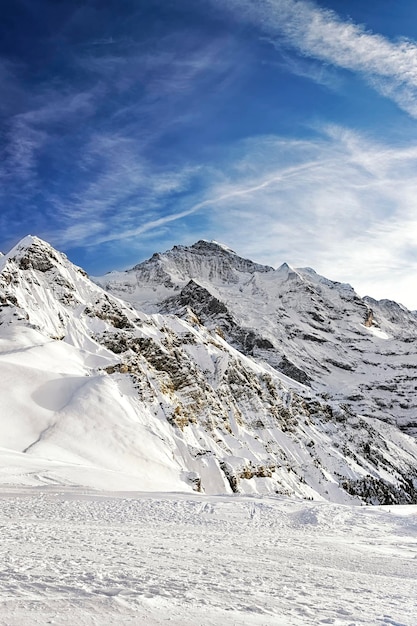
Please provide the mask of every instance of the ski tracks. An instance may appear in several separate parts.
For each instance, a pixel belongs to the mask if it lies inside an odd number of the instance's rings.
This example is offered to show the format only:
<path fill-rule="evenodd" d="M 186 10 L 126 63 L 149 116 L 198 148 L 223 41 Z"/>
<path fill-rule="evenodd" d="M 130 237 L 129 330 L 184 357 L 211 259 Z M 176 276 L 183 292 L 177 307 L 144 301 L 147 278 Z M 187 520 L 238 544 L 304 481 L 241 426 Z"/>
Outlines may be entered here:
<path fill-rule="evenodd" d="M 333 624 L 337 626 L 413 626 L 417 572 L 417 548 L 415 535 L 407 534 L 407 528 L 414 529 L 408 518 L 323 504 L 256 498 L 194 496 L 173 494 L 125 498 L 100 495 L 61 494 L 52 490 L 19 497 L 15 495 L 0 499 L 0 553 L 2 566 L 0 572 L 0 625 L 15 626 L 52 623 L 91 626 L 97 624 L 170 624 L 185 626 L 224 624 L 228 626 L 264 626 Z M 377 535 L 379 539 L 378 551 L 373 544 Z"/>

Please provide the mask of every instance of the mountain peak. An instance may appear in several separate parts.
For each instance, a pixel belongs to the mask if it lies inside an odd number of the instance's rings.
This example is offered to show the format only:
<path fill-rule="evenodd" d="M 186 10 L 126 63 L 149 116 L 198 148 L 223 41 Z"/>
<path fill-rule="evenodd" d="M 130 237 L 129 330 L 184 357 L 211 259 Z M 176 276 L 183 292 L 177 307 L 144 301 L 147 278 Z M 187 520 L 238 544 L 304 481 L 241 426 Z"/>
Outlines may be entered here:
<path fill-rule="evenodd" d="M 44 240 L 36 236 L 30 235 L 26 235 L 5 255 L 9 258 L 19 258 L 24 255 L 29 251 L 46 254 L 56 257 L 60 255 L 64 257 L 63 253 L 58 252 L 53 246 Z"/>
<path fill-rule="evenodd" d="M 200 258 L 202 263 L 215 263 L 220 264 L 224 267 L 228 266 L 239 272 L 247 272 L 251 273 L 258 272 L 266 272 L 273 271 L 272 267 L 263 265 L 246 258 L 239 256 L 235 251 L 225 244 L 212 240 L 210 241 L 202 239 L 188 247 L 186 246 L 174 246 L 173 249 L 160 256 L 180 255 L 184 257 L 191 255 L 194 259 Z"/>
<path fill-rule="evenodd" d="M 43 247 L 47 249 L 53 249 L 51 245 L 39 237 L 28 234 L 19 241 L 12 249 L 9 253 L 10 255 L 14 255 L 14 251 L 26 249 L 31 247 L 34 245 Z"/>
<path fill-rule="evenodd" d="M 237 256 L 236 252 L 229 247 L 225 244 L 218 242 L 214 240 L 206 240 L 202 239 L 197 242 L 190 247 L 190 248 L 210 251 L 223 252 Z"/>
<path fill-rule="evenodd" d="M 17 243 L 5 257 L 5 261 L 15 261 L 20 269 L 26 269 L 33 268 L 42 271 L 46 271 L 50 269 L 55 265 L 60 263 L 60 257 L 66 259 L 65 255 L 56 251 L 50 244 L 35 236 L 28 235 Z"/>
<path fill-rule="evenodd" d="M 208 241 L 202 239 L 190 246 L 177 245 L 164 253 L 156 253 L 149 259 L 133 267 L 131 271 L 136 272 L 139 278 L 148 282 L 155 280 L 160 283 L 163 276 L 172 283 L 184 285 L 190 279 L 207 280 L 224 283 L 229 282 L 234 283 L 238 282 L 243 274 L 252 275 L 256 272 L 264 273 L 265 272 L 274 271 L 272 267 L 262 265 L 241 257 L 229 247 L 216 241 Z"/>
<path fill-rule="evenodd" d="M 112 290 L 138 305 L 137 311 L 96 286 L 60 253 L 38 238 L 29 236 L 19 243 L 0 271 L 0 405 L 8 407 L 0 431 L 2 445 L 31 455 L 124 472 L 142 489 L 197 489 L 212 493 L 277 493 L 352 502 L 352 498 L 372 503 L 416 502 L 416 445 L 397 426 L 413 434 L 415 380 L 408 370 L 416 367 L 411 344 L 415 336 L 415 319 L 385 317 L 382 309 L 369 305 L 340 288 L 317 279 L 312 284 L 304 270 L 295 270 L 286 263 L 277 271 L 244 259 L 215 242 L 200 241 L 190 247 L 178 247 L 152 258 L 132 271 L 110 276 Z M 144 300 L 159 314 L 149 318 L 139 305 Z M 392 340 L 398 327 L 402 333 L 399 341 Z"/>
<path fill-rule="evenodd" d="M 276 270 L 276 274 L 286 279 L 290 280 L 298 278 L 302 281 L 304 281 L 304 279 L 297 269 L 294 268 L 287 263 L 285 262 Z"/>

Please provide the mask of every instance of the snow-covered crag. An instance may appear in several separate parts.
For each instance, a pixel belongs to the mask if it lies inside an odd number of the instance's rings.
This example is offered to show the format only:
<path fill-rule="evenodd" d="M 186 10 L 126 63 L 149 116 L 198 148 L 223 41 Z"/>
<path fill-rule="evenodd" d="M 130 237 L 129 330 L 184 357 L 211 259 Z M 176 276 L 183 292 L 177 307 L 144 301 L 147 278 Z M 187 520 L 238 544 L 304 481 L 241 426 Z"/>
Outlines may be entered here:
<path fill-rule="evenodd" d="M 38 238 L 28 237 L 0 260 L 0 443 L 1 481 L 76 483 L 106 488 L 156 490 L 194 490 L 210 493 L 276 493 L 343 502 L 362 500 L 371 503 L 417 502 L 417 441 L 398 428 L 394 411 L 385 422 L 370 413 L 374 394 L 365 387 L 373 384 L 380 369 L 380 385 L 389 386 L 385 367 L 400 377 L 412 372 L 412 356 L 403 352 L 391 359 L 394 333 L 403 324 L 402 343 L 410 350 L 415 321 L 411 314 L 397 305 L 361 301 L 350 287 L 329 282 L 309 270 L 293 270 L 286 265 L 277 270 L 246 261 L 218 244 L 201 242 L 190 248 L 177 247 L 123 274 L 110 274 L 101 283 L 119 297 L 105 292 L 60 253 Z M 361 385 L 362 399 L 346 400 L 352 384 Z M 362 401 L 366 410 L 362 416 L 357 409 Z M 403 358 L 411 367 L 400 368 Z"/>
<path fill-rule="evenodd" d="M 191 247 L 177 246 L 163 254 L 157 254 L 127 272 L 113 272 L 97 280 L 108 291 L 131 302 L 136 308 L 149 312 L 170 312 L 185 318 L 192 311 L 207 328 L 221 330 L 229 343 L 245 354 L 269 365 L 292 378 L 341 403 L 350 411 L 398 425 L 405 433 L 417 435 L 417 314 L 394 302 L 359 297 L 350 285 L 331 281 L 317 274 L 311 268 L 294 269 L 285 264 L 276 270 L 238 257 L 233 251 L 214 242 L 200 241 Z"/>

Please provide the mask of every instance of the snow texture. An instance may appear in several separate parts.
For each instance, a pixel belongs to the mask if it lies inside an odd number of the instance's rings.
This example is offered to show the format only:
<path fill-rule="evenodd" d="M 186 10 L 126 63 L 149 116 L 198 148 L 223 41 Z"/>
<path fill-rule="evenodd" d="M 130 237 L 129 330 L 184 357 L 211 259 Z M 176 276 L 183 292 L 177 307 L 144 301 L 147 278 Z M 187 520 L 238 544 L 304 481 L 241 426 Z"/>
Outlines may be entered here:
<path fill-rule="evenodd" d="M 325 279 L 310 268 L 294 269 L 285 263 L 276 270 L 239 257 L 221 244 L 201 241 L 189 247 L 177 246 L 167 252 L 157 255 L 126 272 L 112 273 L 95 280 L 110 292 L 129 301 L 140 311 L 172 313 L 185 318 L 191 310 L 206 327 L 221 329 L 227 341 L 243 353 L 310 386 L 318 392 L 342 403 L 356 413 L 396 424 L 408 434 L 417 435 L 417 404 L 416 400 L 417 366 L 416 350 L 417 320 L 415 313 L 390 300 L 376 301 L 368 297 L 360 298 L 350 285 Z"/>
<path fill-rule="evenodd" d="M 338 626 L 415 626 L 417 622 L 417 452 L 413 416 L 416 316 L 394 302 L 359 299 L 350 286 L 330 282 L 310 269 L 296 270 L 285 264 L 276 270 L 248 261 L 215 242 L 199 242 L 190 248 L 179 246 L 126 273 L 114 274 L 99 282 L 122 299 L 106 292 L 58 251 L 36 237 L 28 236 L 0 260 L 0 507 L 2 566 L 0 570 L 0 622 L 3 626 L 130 624 L 189 626 L 293 626 L 327 624 Z M 349 400 L 349 395 L 360 388 L 361 398 Z"/>
<path fill-rule="evenodd" d="M 0 505 L 2 568 L 0 575 L 0 623 L 10 626 L 31 626 L 35 623 L 80 626 L 132 624 L 188 626 L 315 626 L 323 623 L 341 626 L 414 626 L 416 622 L 417 548 L 417 507 L 354 507 L 267 497 L 218 496 L 149 494 L 127 494 L 122 497 L 108 492 L 94 493 L 50 488 L 29 491 L 19 488 L 3 490 Z"/>
<path fill-rule="evenodd" d="M 197 491 L 208 494 L 278 494 L 343 503 L 406 504 L 417 502 L 417 442 L 393 424 L 353 412 L 351 408 L 315 391 L 308 375 L 286 355 L 273 350 L 253 332 L 252 344 L 280 359 L 280 368 L 231 346 L 222 329 L 201 322 L 189 306 L 185 317 L 158 314 L 148 315 L 109 294 L 90 281 L 86 274 L 45 242 L 28 236 L 4 258 L 0 278 L 0 403 L 2 414 L 0 425 L 0 465 L 4 479 L 20 484 L 22 476 L 33 485 L 46 482 L 102 488 L 103 484 L 121 490 Z M 198 242 L 190 255 L 185 248 L 174 249 L 172 256 L 187 259 L 177 266 L 177 274 L 197 268 L 201 276 L 240 285 L 247 275 L 274 279 L 276 271 L 241 258 L 213 242 Z M 225 305 L 209 293 L 209 311 L 218 324 Z M 300 280 L 301 273 L 284 264 L 277 272 L 285 281 Z M 18 471 L 29 456 L 37 460 L 36 470 L 30 474 Z M 369 333 L 361 318 L 357 331 L 379 342 L 386 341 Z M 336 299 L 346 292 L 351 298 L 352 288 L 344 285 L 336 287 Z M 204 298 L 207 290 L 196 282 L 191 291 Z M 161 267 L 156 254 L 152 266 Z M 13 452 L 14 465 L 8 465 Z"/>

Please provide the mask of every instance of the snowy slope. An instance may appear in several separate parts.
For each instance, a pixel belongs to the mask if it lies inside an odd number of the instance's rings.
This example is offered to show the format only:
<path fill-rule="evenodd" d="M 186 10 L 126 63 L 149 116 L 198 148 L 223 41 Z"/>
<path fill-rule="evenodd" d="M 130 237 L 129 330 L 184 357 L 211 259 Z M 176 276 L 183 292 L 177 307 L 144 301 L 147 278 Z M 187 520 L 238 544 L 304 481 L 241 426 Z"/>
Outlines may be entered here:
<path fill-rule="evenodd" d="M 342 403 L 351 411 L 395 424 L 411 435 L 417 435 L 417 349 L 417 316 L 401 305 L 385 300 L 378 302 L 370 298 L 359 298 L 350 285 L 327 280 L 309 268 L 295 269 L 285 264 L 276 270 L 240 258 L 233 252 L 213 242 L 201 241 L 190 247 L 178 246 L 163 254 L 157 254 L 127 272 L 114 272 L 95 280 L 110 292 L 131 302 L 138 310 L 170 312 L 185 318 L 192 312 L 209 328 L 220 328 L 226 339 L 240 351 L 313 388 L 322 395 Z"/>
<path fill-rule="evenodd" d="M 138 320 L 137 314 L 121 308 L 89 281 L 84 272 L 70 264 L 67 259 L 36 238 L 27 238 L 7 255 L 1 275 L 1 294 L 0 361 L 2 385 L 0 391 L 1 420 L 0 431 L 0 446 L 31 455 L 86 466 L 85 482 L 89 485 L 88 468 L 96 467 L 140 476 L 140 480 L 130 481 L 130 488 L 179 488 L 185 486 L 180 477 L 182 469 L 173 459 L 170 448 L 161 449 L 161 428 L 157 422 L 152 430 L 148 427 L 151 417 L 146 406 L 137 402 L 133 384 L 127 379 L 120 384 L 106 374 L 105 368 L 117 362 L 115 354 L 93 339 L 95 334 L 105 332 L 108 327 L 130 325 L 128 316 Z M 96 307 L 98 315 L 92 315 L 90 307 Z"/>
<path fill-rule="evenodd" d="M 2 569 L 0 577 L 1 623 L 10 626 L 32 626 L 36 624 L 55 624 L 61 626 L 173 625 L 180 626 L 314 626 L 320 624 L 382 626 L 416 626 L 417 540 L 417 507 L 353 507 L 272 497 L 141 494 L 81 493 L 74 490 L 59 491 L 55 486 L 26 492 L 21 489 L 3 490 L 0 499 L 0 522 L 2 529 Z"/>
<path fill-rule="evenodd" d="M 145 314 L 109 294 L 90 281 L 85 273 L 45 242 L 29 236 L 1 260 L 0 285 L 0 408 L 1 482 L 27 484 L 50 483 L 75 484 L 122 489 L 178 491 L 185 490 L 212 493 L 280 494 L 338 502 L 401 503 L 417 502 L 417 442 L 393 425 L 357 414 L 332 399 L 319 397 L 307 379 L 288 378 L 302 368 L 286 360 L 286 373 L 243 354 L 224 339 L 225 330 L 215 328 L 217 300 L 208 304 L 214 323 L 204 325 L 188 306 L 184 310 L 184 320 L 170 314 Z M 250 303 L 249 289 L 244 279 L 249 273 L 255 281 L 274 281 L 275 271 L 241 259 L 218 244 L 203 244 L 222 256 L 210 269 L 198 254 L 176 272 L 205 267 L 205 281 L 216 281 L 216 299 L 229 283 L 242 298 L 241 311 Z M 285 266 L 278 271 L 283 281 L 299 281 L 300 274 Z M 154 279 L 157 293 L 176 291 L 167 279 L 162 285 Z M 340 287 L 334 295 L 335 302 L 345 290 L 350 294 L 350 287 Z M 256 347 L 266 353 L 272 352 L 266 341 Z M 364 327 L 365 334 L 383 341 Z"/>

